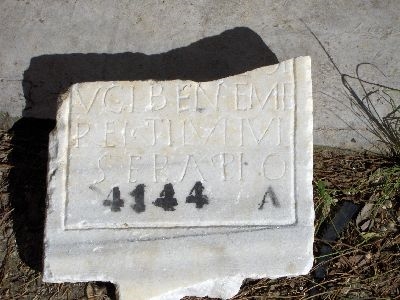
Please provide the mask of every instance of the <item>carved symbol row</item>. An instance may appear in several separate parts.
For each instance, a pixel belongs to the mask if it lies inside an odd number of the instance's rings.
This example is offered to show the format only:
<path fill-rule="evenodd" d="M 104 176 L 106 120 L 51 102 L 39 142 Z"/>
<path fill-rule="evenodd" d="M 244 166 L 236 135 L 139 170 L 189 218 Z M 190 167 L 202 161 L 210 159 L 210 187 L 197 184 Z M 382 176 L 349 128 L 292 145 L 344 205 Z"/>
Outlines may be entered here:
<path fill-rule="evenodd" d="M 174 197 L 175 193 L 172 183 L 164 184 L 164 187 L 160 194 L 160 197 L 151 203 L 156 206 L 164 209 L 164 211 L 174 211 L 178 203 L 177 199 Z M 204 187 L 200 181 L 197 181 L 186 198 L 186 203 L 196 203 L 196 208 L 201 209 L 205 205 L 210 204 L 207 196 L 203 194 Z M 145 186 L 144 184 L 138 184 L 130 194 L 136 202 L 130 206 L 135 212 L 140 213 L 144 212 L 146 208 L 144 200 Z M 103 201 L 103 206 L 111 206 L 111 211 L 116 212 L 120 211 L 122 206 L 124 208 L 124 200 L 120 196 L 120 192 L 119 187 L 114 187 L 112 190 L 112 200 L 108 199 Z M 279 208 L 280 204 L 274 190 L 269 186 L 263 197 L 262 201 L 258 204 L 258 209 L 262 210 L 267 201 L 267 197 L 270 199 L 273 206 Z"/>
<path fill-rule="evenodd" d="M 174 198 L 175 193 L 172 183 L 164 184 L 164 189 L 160 192 L 160 197 L 156 199 L 151 203 L 154 205 L 162 208 L 166 211 L 174 211 L 176 206 L 179 204 L 176 198 Z M 209 204 L 208 197 L 203 194 L 204 187 L 200 181 L 197 181 L 186 198 L 186 203 L 196 203 L 196 208 L 201 209 L 204 205 Z M 135 188 L 130 194 L 134 198 L 135 202 L 131 207 L 135 212 L 140 213 L 145 211 L 146 207 L 144 200 L 145 186 L 144 184 L 138 184 Z M 112 191 L 112 200 L 107 198 L 107 199 L 103 201 L 103 206 L 111 206 L 111 211 L 116 212 L 120 211 L 122 206 L 124 208 L 124 201 L 125 200 L 121 199 L 119 187 L 113 187 L 113 188 L 109 195 L 109 197 Z"/>

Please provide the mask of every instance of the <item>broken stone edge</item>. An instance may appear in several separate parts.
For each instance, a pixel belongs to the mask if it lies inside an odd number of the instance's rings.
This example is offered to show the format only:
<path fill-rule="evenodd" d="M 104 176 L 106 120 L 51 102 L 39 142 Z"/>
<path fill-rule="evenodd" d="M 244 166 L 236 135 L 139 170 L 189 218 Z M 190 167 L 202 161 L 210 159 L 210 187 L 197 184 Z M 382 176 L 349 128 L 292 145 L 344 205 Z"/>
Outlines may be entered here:
<path fill-rule="evenodd" d="M 306 149 L 295 153 L 296 171 L 297 223 L 292 227 L 272 230 L 268 227 L 192 228 L 111 230 L 103 229 L 78 231 L 64 229 L 63 183 L 65 176 L 63 171 L 67 163 L 66 151 L 69 137 L 65 134 L 69 116 L 65 114 L 65 100 L 69 95 L 69 91 L 61 95 L 56 128 L 50 134 L 49 146 L 47 215 L 44 245 L 45 251 L 43 280 L 49 282 L 111 281 L 119 286 L 120 299 L 177 299 L 178 295 L 194 295 L 227 298 L 238 292 L 242 279 L 249 278 L 292 276 L 307 274 L 313 265 L 313 253 L 314 217 L 312 187 L 313 141 L 311 63 L 310 57 L 299 57 L 294 59 L 293 67 L 295 84 L 295 97 L 297 114 L 295 135 L 296 149 Z M 121 253 L 117 261 L 108 262 L 103 259 L 117 252 Z M 152 261 L 143 256 L 143 252 L 151 257 L 153 249 L 162 249 Z M 288 264 L 288 259 L 277 250 L 287 248 L 289 255 L 293 260 Z M 164 280 L 163 282 L 153 276 L 154 269 Z M 211 273 L 200 268 L 215 268 Z M 302 132 L 302 139 L 298 139 L 298 129 Z M 273 245 L 264 242 L 273 240 Z M 180 249 L 179 255 L 173 250 Z M 210 273 L 216 274 L 211 280 Z M 144 272 L 149 272 L 147 277 Z"/>

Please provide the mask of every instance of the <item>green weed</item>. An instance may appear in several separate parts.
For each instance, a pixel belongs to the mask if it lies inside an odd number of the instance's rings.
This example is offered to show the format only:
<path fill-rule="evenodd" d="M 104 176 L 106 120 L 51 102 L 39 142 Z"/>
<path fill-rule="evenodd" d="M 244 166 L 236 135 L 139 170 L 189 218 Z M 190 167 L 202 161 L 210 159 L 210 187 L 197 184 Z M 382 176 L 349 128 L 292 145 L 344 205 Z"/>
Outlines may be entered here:
<path fill-rule="evenodd" d="M 380 192 L 375 195 L 374 200 L 374 206 L 372 218 L 376 218 L 375 217 L 378 211 L 381 208 L 386 204 L 393 205 L 391 201 L 395 202 L 400 199 L 400 165 L 394 165 L 390 167 L 381 168 L 372 174 L 369 181 L 371 188 Z"/>
<path fill-rule="evenodd" d="M 316 183 L 317 196 L 319 200 L 317 204 L 316 205 L 316 214 L 318 215 L 316 227 L 316 231 L 317 233 L 319 229 L 322 224 L 323 224 L 325 220 L 329 215 L 333 206 L 336 204 L 336 200 L 330 195 L 335 193 L 335 191 L 327 188 L 326 183 L 326 182 L 322 180 L 318 180 Z"/>

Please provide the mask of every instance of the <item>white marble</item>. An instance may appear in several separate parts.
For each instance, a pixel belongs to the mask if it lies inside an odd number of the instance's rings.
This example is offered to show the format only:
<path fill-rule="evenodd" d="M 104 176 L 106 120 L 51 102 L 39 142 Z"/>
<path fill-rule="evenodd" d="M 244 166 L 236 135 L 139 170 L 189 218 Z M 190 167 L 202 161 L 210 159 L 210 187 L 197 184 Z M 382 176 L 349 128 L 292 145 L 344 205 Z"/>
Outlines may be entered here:
<path fill-rule="evenodd" d="M 177 299 L 186 295 L 199 295 L 226 298 L 236 294 L 243 278 L 290 276 L 307 273 L 312 264 L 313 223 L 312 180 L 312 112 L 311 61 L 309 57 L 298 57 L 273 66 L 264 67 L 238 75 L 210 82 L 171 81 L 94 82 L 73 85 L 60 99 L 56 129 L 51 133 L 48 185 L 49 202 L 45 242 L 45 280 L 50 282 L 98 280 L 111 281 L 119 285 L 120 299 Z"/>

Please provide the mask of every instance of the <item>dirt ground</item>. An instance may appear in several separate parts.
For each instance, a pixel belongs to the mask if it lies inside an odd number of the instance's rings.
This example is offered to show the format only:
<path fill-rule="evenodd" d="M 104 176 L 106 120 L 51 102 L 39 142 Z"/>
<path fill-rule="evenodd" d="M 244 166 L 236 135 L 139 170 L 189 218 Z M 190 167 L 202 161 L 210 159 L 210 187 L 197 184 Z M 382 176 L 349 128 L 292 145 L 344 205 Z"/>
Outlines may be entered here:
<path fill-rule="evenodd" d="M 400 218 L 399 202 L 400 198 L 400 166 L 379 156 L 371 154 L 337 149 L 316 147 L 314 154 L 314 196 L 316 215 L 316 234 L 314 247 L 315 261 L 313 269 L 308 275 L 291 278 L 246 280 L 237 295 L 232 298 L 236 300 L 295 299 L 400 299 L 400 237 L 398 229 Z M 44 121 L 39 124 L 26 120 L 25 124 L 16 124 L 10 132 L 0 131 L 0 299 L 116 299 L 114 285 L 107 283 L 51 284 L 43 283 L 41 279 L 42 245 L 45 208 L 45 186 L 48 134 L 54 124 L 50 121 Z M 185 300 L 211 298 L 184 297 Z"/>

